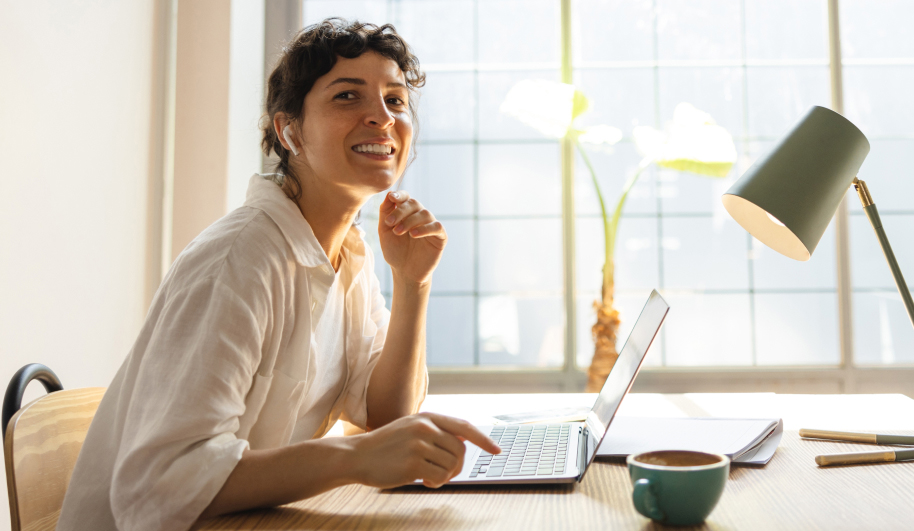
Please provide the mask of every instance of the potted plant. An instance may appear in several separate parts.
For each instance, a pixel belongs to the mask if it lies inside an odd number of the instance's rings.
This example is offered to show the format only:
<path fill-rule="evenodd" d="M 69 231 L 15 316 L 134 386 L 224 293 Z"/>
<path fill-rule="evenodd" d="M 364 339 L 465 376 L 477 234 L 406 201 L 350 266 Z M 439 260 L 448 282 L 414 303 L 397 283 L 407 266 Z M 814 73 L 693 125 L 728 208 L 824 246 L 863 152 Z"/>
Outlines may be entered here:
<path fill-rule="evenodd" d="M 731 135 L 707 114 L 686 103 L 677 105 L 672 119 L 662 131 L 643 126 L 634 128 L 633 137 L 642 159 L 635 171 L 626 181 L 616 201 L 615 207 L 610 211 L 589 157 L 582 144 L 613 145 L 624 137 L 619 129 L 606 125 L 577 128 L 573 122 L 590 108 L 590 100 L 572 85 L 544 80 L 523 80 L 510 90 L 501 107 L 501 111 L 516 118 L 525 124 L 552 138 L 570 140 L 580 154 L 591 176 L 600 205 L 604 232 L 604 258 L 601 300 L 595 301 L 596 322 L 591 329 L 596 348 L 588 372 L 587 392 L 599 392 L 617 357 L 616 336 L 620 322 L 619 313 L 614 306 L 614 253 L 617 233 L 625 203 L 629 193 L 644 171 L 653 163 L 661 167 L 717 178 L 725 178 L 736 160 L 736 151 Z"/>

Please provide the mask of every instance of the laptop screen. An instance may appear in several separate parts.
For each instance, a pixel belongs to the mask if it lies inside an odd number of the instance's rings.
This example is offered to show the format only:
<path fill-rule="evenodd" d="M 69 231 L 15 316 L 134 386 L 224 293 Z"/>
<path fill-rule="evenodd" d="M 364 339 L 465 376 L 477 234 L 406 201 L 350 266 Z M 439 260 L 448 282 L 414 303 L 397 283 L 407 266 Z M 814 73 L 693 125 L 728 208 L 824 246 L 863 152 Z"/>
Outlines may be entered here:
<path fill-rule="evenodd" d="M 586 417 L 586 423 L 589 433 L 587 444 L 587 466 L 591 463 L 602 440 L 623 398 L 630 389 L 646 355 L 660 328 L 669 309 L 668 305 L 656 290 L 652 292 L 621 351 L 593 407 Z"/>

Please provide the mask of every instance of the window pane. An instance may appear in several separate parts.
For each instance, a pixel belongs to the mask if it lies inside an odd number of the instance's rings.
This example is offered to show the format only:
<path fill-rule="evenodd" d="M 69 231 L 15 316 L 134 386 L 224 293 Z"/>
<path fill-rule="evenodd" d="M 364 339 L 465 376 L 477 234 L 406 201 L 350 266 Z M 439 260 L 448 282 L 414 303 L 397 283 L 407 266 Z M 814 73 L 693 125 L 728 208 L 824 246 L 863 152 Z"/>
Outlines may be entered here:
<path fill-rule="evenodd" d="M 829 72 L 827 66 L 778 67 L 770 66 L 747 67 L 747 76 L 749 107 L 748 129 L 751 136 L 779 139 L 814 105 L 830 107 Z"/>
<path fill-rule="evenodd" d="M 747 253 L 747 236 L 745 231 L 730 218 L 721 216 L 717 218 L 707 217 L 688 217 L 666 218 L 662 219 L 663 235 L 661 245 L 663 256 L 663 270 L 664 286 L 669 289 L 748 290 L 749 284 Z M 696 317 L 692 314 L 685 314 L 691 320 Z"/>
<path fill-rule="evenodd" d="M 851 269 L 853 282 L 855 288 L 895 290 L 894 279 L 875 233 L 867 217 L 862 214 L 850 215 L 850 239 L 852 251 Z M 892 245 L 892 249 L 906 282 L 910 285 L 914 278 L 914 246 L 910 245 L 911 241 L 909 236 L 914 228 L 914 214 L 893 215 L 880 213 L 883 229 Z"/>
<path fill-rule="evenodd" d="M 472 140 L 474 131 L 474 112 L 476 100 L 474 94 L 474 74 L 465 72 L 428 72 L 425 86 L 421 91 L 419 107 L 419 141 Z"/>
<path fill-rule="evenodd" d="M 481 365 L 557 367 L 563 364 L 564 338 L 564 310 L 562 297 L 532 297 L 505 295 L 483 297 L 479 298 L 479 327 L 480 361 Z"/>
<path fill-rule="evenodd" d="M 396 14 L 396 28 L 420 59 L 423 66 L 437 67 L 443 64 L 455 63 L 464 64 L 473 63 L 473 35 L 474 0 L 401 0 L 390 3 Z"/>
<path fill-rule="evenodd" d="M 755 307 L 757 358 L 759 365 L 837 365 L 840 361 L 838 338 L 838 320 L 837 294 L 833 293 L 822 293 L 754 294 Z"/>
<path fill-rule="evenodd" d="M 914 364 L 914 332 L 900 296 L 897 290 L 886 290 L 856 291 L 853 296 L 854 334 L 854 352 L 856 363 L 866 365 L 893 364 Z"/>
<path fill-rule="evenodd" d="M 914 18 L 914 4 L 907 0 L 882 0 L 875 2 L 868 0 L 841 0 L 839 4 L 842 42 L 841 48 L 844 59 L 885 58 L 914 58 L 914 41 L 910 37 L 910 23 Z"/>
<path fill-rule="evenodd" d="M 575 122 L 579 128 L 599 124 L 610 125 L 621 129 L 627 137 L 631 136 L 632 128 L 639 125 L 655 125 L 656 101 L 654 95 L 654 85 L 655 77 L 653 68 L 617 68 L 613 69 L 580 69 L 575 72 L 575 84 L 591 101 L 591 108 Z"/>
<path fill-rule="evenodd" d="M 474 288 L 474 263 L 475 259 L 474 246 L 473 220 L 462 220 L 457 219 L 442 221 L 449 237 L 440 263 L 433 274 L 432 293 L 449 292 L 472 292 Z"/>
<path fill-rule="evenodd" d="M 710 365 L 733 366 L 752 364 L 752 348 L 750 322 L 750 302 L 748 294 L 708 294 L 680 292 L 665 292 L 664 297 L 672 307 L 664 324 L 665 364 L 672 366 L 706 366 Z"/>
<path fill-rule="evenodd" d="M 529 219 L 524 220 L 483 220 L 479 222 L 479 290 L 485 292 L 503 292 L 518 291 L 537 292 L 548 291 L 562 293 L 561 219 Z"/>
<path fill-rule="evenodd" d="M 871 139 L 886 136 L 910 136 L 914 128 L 911 118 L 909 89 L 914 83 L 914 66 L 882 66 L 864 65 L 844 65 L 844 93 L 845 115 Z"/>
<path fill-rule="evenodd" d="M 560 3 L 554 0 L 487 0 L 478 2 L 479 18 L 479 59 L 481 63 L 516 63 L 549 62 L 557 65 L 559 61 Z"/>
<path fill-rule="evenodd" d="M 303 20 L 306 25 L 314 24 L 331 17 L 340 17 L 352 21 L 356 20 L 378 24 L 390 22 L 386 0 L 304 0 L 302 10 Z"/>
<path fill-rule="evenodd" d="M 653 2 L 649 0 L 572 0 L 573 40 L 572 51 L 575 63 L 599 61 L 647 61 L 653 59 Z"/>
<path fill-rule="evenodd" d="M 542 145 L 512 145 L 508 144 L 484 145 L 479 146 L 480 182 L 479 213 L 483 216 L 532 215 L 548 215 L 561 216 L 561 178 L 559 170 L 559 149 L 557 144 L 549 143 Z"/>
<path fill-rule="evenodd" d="M 677 0 L 657 0 L 658 52 L 659 60 L 740 61 L 742 23 L 739 3 L 731 0 L 691 0 L 684 2 Z"/>
<path fill-rule="evenodd" d="M 409 191 L 440 219 L 455 216 L 472 216 L 474 212 L 475 187 L 474 178 L 474 150 L 472 145 L 466 144 L 421 144 L 417 146 L 416 158 L 404 176 L 401 187 Z"/>
<path fill-rule="evenodd" d="M 820 0 L 745 0 L 746 18 L 746 53 L 749 60 L 817 59 L 825 62 L 828 58 L 828 48 L 827 3 Z M 841 32 L 845 32 L 846 22 L 841 20 Z M 842 8 L 846 0 L 841 1 Z"/>
<path fill-rule="evenodd" d="M 470 296 L 434 296 L 430 297 L 427 326 L 427 362 L 429 366 L 439 367 L 444 366 L 468 366 L 474 364 L 474 344 L 473 339 L 474 329 L 474 298 Z"/>

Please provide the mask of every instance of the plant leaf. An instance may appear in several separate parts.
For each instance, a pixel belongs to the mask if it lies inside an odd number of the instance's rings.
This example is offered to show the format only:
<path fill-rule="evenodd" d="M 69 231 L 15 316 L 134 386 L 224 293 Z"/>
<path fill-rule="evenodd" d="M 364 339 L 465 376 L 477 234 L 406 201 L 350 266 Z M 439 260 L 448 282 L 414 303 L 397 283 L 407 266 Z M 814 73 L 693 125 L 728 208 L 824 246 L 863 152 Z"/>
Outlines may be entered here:
<path fill-rule="evenodd" d="M 655 161 L 659 166 L 711 177 L 726 177 L 736 160 L 736 152 L 732 137 L 724 128 L 716 125 L 710 116 L 687 103 L 680 103 L 674 112 L 674 118 L 662 132 L 648 127 L 639 127 L 633 132 L 638 150 Z"/>
<path fill-rule="evenodd" d="M 689 159 L 675 159 L 673 160 L 659 160 L 655 163 L 661 167 L 667 168 L 679 171 L 684 171 L 700 175 L 719 178 L 723 178 L 728 175 L 733 165 L 733 162 L 707 162 Z"/>
<path fill-rule="evenodd" d="M 591 105 L 591 101 L 579 89 L 574 89 L 571 119 L 572 121 L 590 109 Z"/>
<path fill-rule="evenodd" d="M 575 99 L 575 89 L 573 85 L 544 80 L 528 80 L 521 81 L 511 88 L 501 106 L 500 110 L 549 137 L 559 139 L 564 137 L 568 132 L 571 125 Z"/>

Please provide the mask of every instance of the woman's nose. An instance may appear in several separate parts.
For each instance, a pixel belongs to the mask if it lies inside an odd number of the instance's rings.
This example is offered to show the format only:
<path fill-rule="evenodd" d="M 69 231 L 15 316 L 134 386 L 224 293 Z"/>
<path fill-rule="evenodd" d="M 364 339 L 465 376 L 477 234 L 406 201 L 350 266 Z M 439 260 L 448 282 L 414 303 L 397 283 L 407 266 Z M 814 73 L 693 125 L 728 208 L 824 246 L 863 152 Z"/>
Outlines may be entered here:
<path fill-rule="evenodd" d="M 370 126 L 382 128 L 387 128 L 393 125 L 395 121 L 395 116 L 391 113 L 384 100 L 382 98 L 372 101 L 367 110 L 365 118 L 366 124 Z"/>

